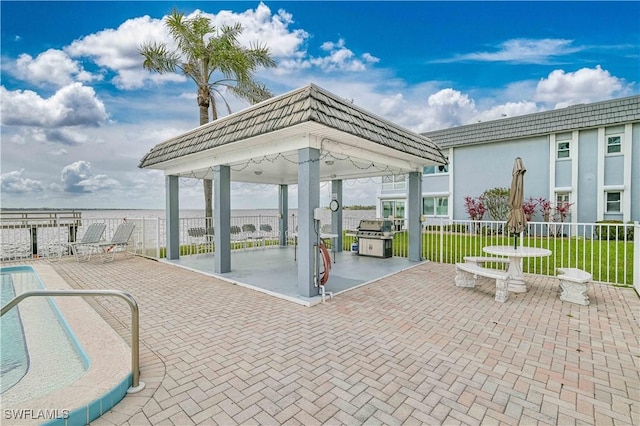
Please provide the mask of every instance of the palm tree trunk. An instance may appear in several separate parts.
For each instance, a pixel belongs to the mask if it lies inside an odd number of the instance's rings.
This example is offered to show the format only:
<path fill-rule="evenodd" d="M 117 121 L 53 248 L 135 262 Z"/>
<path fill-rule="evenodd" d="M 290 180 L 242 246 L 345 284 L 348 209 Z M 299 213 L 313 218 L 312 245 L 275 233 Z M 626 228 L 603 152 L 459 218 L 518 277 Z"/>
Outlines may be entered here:
<path fill-rule="evenodd" d="M 213 193 L 213 183 L 211 179 L 203 179 L 203 186 L 205 206 L 205 217 L 207 221 L 207 227 L 213 226 L 209 219 L 213 217 L 212 197 Z M 200 126 L 209 123 L 209 97 L 208 88 L 207 86 L 204 94 L 200 88 L 198 92 L 198 99 L 200 119 Z"/>
<path fill-rule="evenodd" d="M 207 226 L 211 226 L 210 220 L 213 216 L 212 200 L 213 188 L 213 181 L 210 179 L 204 179 L 203 182 L 204 191 L 205 205 L 205 216 L 207 219 Z"/>

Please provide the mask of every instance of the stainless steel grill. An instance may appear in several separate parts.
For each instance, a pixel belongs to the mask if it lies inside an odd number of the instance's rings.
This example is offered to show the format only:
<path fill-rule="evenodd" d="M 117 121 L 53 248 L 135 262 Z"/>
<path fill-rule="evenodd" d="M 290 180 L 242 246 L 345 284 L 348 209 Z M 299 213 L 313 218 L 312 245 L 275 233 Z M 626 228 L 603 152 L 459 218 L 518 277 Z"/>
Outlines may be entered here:
<path fill-rule="evenodd" d="M 393 235 L 391 231 L 391 222 L 386 220 L 361 220 L 356 235 L 358 238 L 358 255 L 387 258 L 392 256 Z"/>

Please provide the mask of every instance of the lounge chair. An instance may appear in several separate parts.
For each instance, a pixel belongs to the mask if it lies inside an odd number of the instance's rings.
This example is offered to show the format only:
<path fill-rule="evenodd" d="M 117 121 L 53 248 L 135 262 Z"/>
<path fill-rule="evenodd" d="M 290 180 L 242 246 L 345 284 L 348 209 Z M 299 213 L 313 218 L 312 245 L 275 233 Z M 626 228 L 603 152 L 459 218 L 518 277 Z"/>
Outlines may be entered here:
<path fill-rule="evenodd" d="M 83 236 L 79 241 L 64 244 L 59 247 L 69 247 L 77 262 L 88 261 L 93 253 L 96 252 L 96 244 L 100 243 L 106 227 L 106 223 L 94 223 L 88 226 Z M 58 256 L 61 256 L 61 251 L 58 251 Z"/>
<path fill-rule="evenodd" d="M 267 242 L 271 246 L 276 238 L 276 237 L 273 232 L 273 229 L 271 225 L 267 224 L 261 224 L 260 227 L 259 226 L 261 238 L 263 238 L 263 245 L 267 246 Z"/>
<path fill-rule="evenodd" d="M 124 222 L 119 225 L 110 241 L 94 244 L 98 252 L 101 256 L 104 262 L 110 262 L 114 260 L 116 253 L 122 251 L 127 257 L 127 248 L 135 227 L 135 224 L 131 222 Z"/>
<path fill-rule="evenodd" d="M 197 227 L 193 228 L 189 228 L 187 231 L 189 242 L 196 254 L 204 253 L 207 251 L 209 240 L 208 236 L 204 227 Z"/>
<path fill-rule="evenodd" d="M 242 224 L 242 230 L 245 235 L 246 241 L 245 246 L 250 246 L 254 248 L 259 246 L 263 244 L 264 238 L 260 234 L 256 232 L 256 227 L 252 224 Z"/>
<path fill-rule="evenodd" d="M 230 230 L 231 248 L 233 249 L 246 248 L 246 237 L 244 233 L 240 227 L 236 225 L 231 225 Z"/>

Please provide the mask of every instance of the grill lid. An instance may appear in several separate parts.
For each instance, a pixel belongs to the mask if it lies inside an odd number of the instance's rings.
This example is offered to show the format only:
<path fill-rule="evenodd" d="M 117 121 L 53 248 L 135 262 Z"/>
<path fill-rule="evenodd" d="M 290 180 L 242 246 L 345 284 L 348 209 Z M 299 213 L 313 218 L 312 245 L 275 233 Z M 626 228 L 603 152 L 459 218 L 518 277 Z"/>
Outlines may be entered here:
<path fill-rule="evenodd" d="M 358 234 L 362 234 L 373 235 L 377 233 L 390 232 L 391 230 L 391 221 L 385 220 L 361 220 L 358 229 Z"/>

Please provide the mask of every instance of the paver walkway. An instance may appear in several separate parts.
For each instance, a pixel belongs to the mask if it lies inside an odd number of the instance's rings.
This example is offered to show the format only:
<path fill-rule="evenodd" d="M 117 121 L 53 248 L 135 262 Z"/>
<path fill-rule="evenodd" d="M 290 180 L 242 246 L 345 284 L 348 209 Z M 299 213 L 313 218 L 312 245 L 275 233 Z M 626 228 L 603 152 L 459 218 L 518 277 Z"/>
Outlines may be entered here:
<path fill-rule="evenodd" d="M 589 288 L 590 307 L 560 302 L 557 279 L 529 276 L 530 292 L 511 295 L 507 304 L 493 302 L 495 284 L 488 279 L 474 289 L 454 287 L 454 266 L 430 262 L 339 296 L 311 309 L 162 263 L 137 258 L 105 264 L 61 261 L 52 265 L 75 288 L 111 288 L 132 292 L 140 305 L 142 360 L 142 378 L 148 389 L 127 398 L 94 424 L 168 425 L 211 424 L 452 424 L 640 424 L 640 371 L 639 326 L 640 302 L 634 291 L 596 283 Z M 128 339 L 129 308 L 119 301 L 100 299 L 98 309 Z"/>

